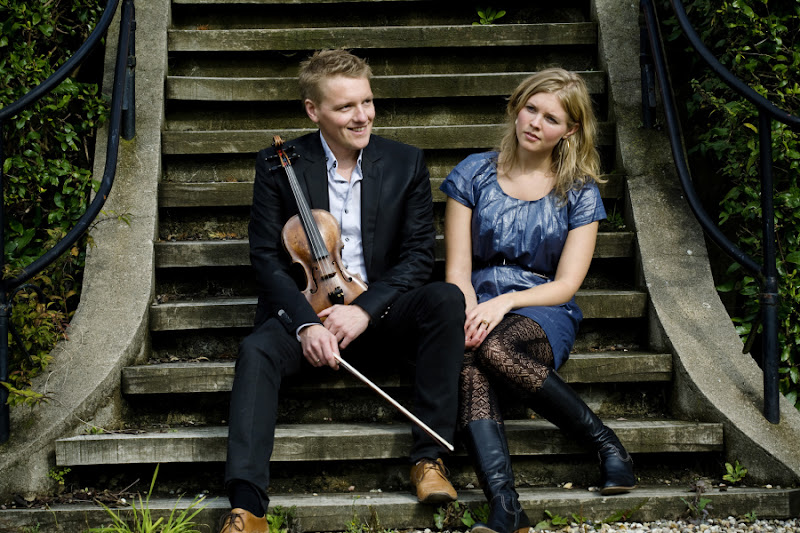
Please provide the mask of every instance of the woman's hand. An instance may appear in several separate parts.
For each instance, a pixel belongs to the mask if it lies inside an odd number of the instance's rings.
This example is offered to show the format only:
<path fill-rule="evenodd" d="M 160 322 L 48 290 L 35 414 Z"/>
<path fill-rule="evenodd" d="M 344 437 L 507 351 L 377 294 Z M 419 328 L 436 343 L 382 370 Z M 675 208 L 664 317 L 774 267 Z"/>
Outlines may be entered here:
<path fill-rule="evenodd" d="M 487 336 L 500 322 L 507 313 L 512 310 L 510 299 L 507 295 L 501 295 L 475 306 L 467 310 L 465 325 L 465 349 L 474 349 L 481 345 Z"/>

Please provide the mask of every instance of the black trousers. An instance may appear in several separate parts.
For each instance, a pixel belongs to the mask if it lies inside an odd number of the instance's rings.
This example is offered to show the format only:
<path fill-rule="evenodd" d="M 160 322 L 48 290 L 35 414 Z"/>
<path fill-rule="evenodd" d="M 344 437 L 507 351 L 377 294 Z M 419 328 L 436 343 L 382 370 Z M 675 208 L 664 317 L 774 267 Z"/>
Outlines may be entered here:
<path fill-rule="evenodd" d="M 369 350 L 372 358 L 388 351 L 387 346 L 405 346 L 415 365 L 414 392 L 414 414 L 446 440 L 453 442 L 457 413 L 458 383 L 464 348 L 465 305 L 463 295 L 454 284 L 435 282 L 405 293 L 398 298 L 378 324 L 369 328 L 342 353 L 345 360 Z M 304 371 L 316 370 L 304 362 L 301 345 L 274 317 L 259 325 L 240 345 L 230 405 L 228 446 L 225 481 L 226 485 L 235 480 L 246 481 L 258 489 L 267 505 L 266 491 L 269 485 L 269 461 L 273 449 L 279 391 L 283 378 Z M 437 459 L 446 451 L 423 431 L 412 425 L 413 444 L 409 455 L 413 463 L 424 457 Z"/>

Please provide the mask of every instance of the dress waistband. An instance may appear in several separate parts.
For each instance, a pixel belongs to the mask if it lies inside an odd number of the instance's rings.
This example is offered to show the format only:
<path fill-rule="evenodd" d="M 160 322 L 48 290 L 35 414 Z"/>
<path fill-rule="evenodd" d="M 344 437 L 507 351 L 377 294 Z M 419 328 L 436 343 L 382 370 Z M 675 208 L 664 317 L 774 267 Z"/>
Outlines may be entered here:
<path fill-rule="evenodd" d="M 473 256 L 472 261 L 472 265 L 473 271 L 495 266 L 517 266 L 532 273 L 533 274 L 543 279 L 550 280 L 549 276 L 530 270 L 527 266 L 522 264 L 516 260 L 501 256 L 496 256 L 488 260 L 484 260 L 480 258 Z"/>

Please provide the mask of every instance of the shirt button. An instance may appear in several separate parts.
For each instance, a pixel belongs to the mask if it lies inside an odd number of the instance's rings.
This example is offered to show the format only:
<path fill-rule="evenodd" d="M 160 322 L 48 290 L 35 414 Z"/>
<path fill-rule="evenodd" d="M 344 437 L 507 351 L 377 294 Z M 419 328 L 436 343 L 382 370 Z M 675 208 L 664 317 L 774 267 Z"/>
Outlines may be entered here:
<path fill-rule="evenodd" d="M 348 214 L 349 213 L 349 209 L 345 209 L 345 213 Z"/>
<path fill-rule="evenodd" d="M 345 240 L 345 242 L 349 242 L 349 238 L 346 237 Z"/>

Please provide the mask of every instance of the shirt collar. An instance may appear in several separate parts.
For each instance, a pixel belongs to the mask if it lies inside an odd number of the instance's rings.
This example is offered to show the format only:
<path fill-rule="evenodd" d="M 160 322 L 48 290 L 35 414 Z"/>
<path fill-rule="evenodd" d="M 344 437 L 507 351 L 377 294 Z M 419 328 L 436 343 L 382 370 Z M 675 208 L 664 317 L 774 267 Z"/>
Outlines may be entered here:
<path fill-rule="evenodd" d="M 332 169 L 335 169 L 338 164 L 337 160 L 325 139 L 320 130 L 320 137 L 324 153 L 326 160 L 326 167 L 328 174 L 331 174 Z M 356 165 L 360 172 L 362 162 L 363 150 L 360 150 L 358 156 Z"/>

